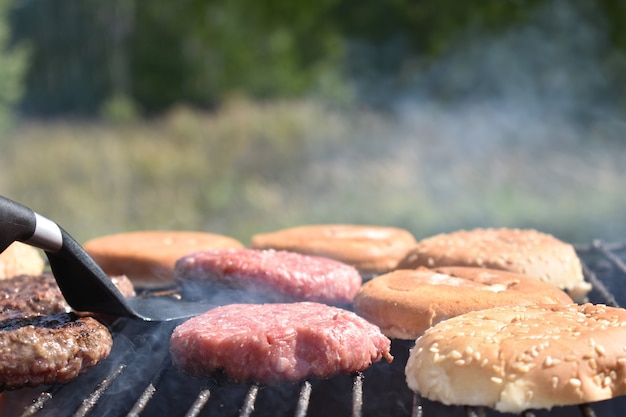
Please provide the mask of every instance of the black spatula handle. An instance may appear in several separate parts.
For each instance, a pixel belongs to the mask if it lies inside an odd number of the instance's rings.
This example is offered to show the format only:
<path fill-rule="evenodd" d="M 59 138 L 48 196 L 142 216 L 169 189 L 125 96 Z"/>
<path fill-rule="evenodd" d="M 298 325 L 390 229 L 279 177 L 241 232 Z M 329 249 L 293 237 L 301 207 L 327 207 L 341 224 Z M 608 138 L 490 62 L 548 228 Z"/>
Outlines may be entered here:
<path fill-rule="evenodd" d="M 3 196 L 0 196 L 0 252 L 7 248 L 13 241 L 20 241 L 40 248 L 50 252 L 56 252 L 60 250 L 63 244 L 63 238 L 59 227 L 52 221 L 36 213 L 27 207 L 20 204 Z"/>

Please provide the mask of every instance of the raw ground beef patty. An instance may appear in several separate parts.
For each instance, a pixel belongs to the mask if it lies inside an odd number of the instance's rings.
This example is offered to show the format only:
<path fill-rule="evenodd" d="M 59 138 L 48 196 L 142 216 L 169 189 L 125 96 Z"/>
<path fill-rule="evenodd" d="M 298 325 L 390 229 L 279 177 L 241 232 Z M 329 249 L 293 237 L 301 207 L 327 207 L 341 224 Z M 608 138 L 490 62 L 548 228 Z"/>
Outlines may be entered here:
<path fill-rule="evenodd" d="M 336 305 L 349 304 L 362 284 L 362 278 L 355 268 L 341 262 L 326 258 L 306 255 L 285 251 L 242 249 L 218 249 L 194 253 L 179 259 L 175 267 L 175 279 L 182 287 L 186 298 L 197 298 L 202 294 L 203 299 L 220 304 L 302 301 L 312 301 Z"/>
<path fill-rule="evenodd" d="M 216 308 L 189 320 L 177 327 L 171 336 L 170 349 L 174 365 L 183 372 L 199 377 L 207 377 L 222 369 L 228 378 L 236 382 L 251 381 L 262 383 L 275 383 L 301 380 L 310 377 L 326 378 L 341 373 L 351 373 L 363 370 L 384 357 L 391 362 L 390 340 L 381 333 L 378 327 L 347 310 L 311 302 L 283 304 L 233 304 Z"/>

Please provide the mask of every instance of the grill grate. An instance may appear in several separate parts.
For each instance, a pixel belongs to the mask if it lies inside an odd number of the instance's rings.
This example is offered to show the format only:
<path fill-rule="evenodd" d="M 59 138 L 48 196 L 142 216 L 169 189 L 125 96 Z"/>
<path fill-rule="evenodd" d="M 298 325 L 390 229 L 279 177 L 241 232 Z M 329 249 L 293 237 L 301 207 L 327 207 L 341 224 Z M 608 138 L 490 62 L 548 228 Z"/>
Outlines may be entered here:
<path fill-rule="evenodd" d="M 324 380 L 311 379 L 298 384 L 267 386 L 228 383 L 223 377 L 218 376 L 210 380 L 200 380 L 184 375 L 172 368 L 168 350 L 168 336 L 176 323 L 142 323 L 126 320 L 118 320 L 110 324 L 115 341 L 110 357 L 90 372 L 65 385 L 50 386 L 33 394 L 33 390 L 21 390 L 4 393 L 8 397 L 12 397 L 18 411 L 7 415 L 26 417 L 66 416 L 143 416 L 160 415 L 198 417 L 211 415 L 248 417 L 269 416 L 293 416 L 297 417 L 336 416 L 357 417 L 384 416 L 422 417 L 445 416 L 485 417 L 505 415 L 482 407 L 450 407 L 424 399 L 409 391 L 404 381 L 404 366 L 412 343 L 408 341 L 394 340 L 392 344 L 393 364 L 379 363 L 365 371 L 351 376 L 343 375 Z M 607 244 L 594 240 L 590 245 L 580 245 L 575 247 L 582 260 L 585 278 L 594 285 L 589 297 L 591 302 L 619 306 L 618 300 L 626 300 L 626 262 L 626 242 Z M 551 411 L 533 410 L 523 413 L 523 417 L 562 416 L 581 415 L 585 417 L 606 417 L 621 416 L 626 405 L 622 397 L 613 400 L 576 407 L 557 407 Z"/>

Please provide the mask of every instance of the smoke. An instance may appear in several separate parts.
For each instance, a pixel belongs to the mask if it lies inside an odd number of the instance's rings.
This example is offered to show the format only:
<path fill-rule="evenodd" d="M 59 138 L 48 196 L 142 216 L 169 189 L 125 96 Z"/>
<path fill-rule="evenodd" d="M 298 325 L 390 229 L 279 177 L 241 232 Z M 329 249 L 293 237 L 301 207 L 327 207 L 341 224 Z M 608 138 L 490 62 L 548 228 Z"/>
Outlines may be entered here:
<path fill-rule="evenodd" d="M 528 19 L 494 36 L 470 34 L 425 71 L 412 78 L 391 78 L 386 74 L 363 70 L 354 81 L 360 102 L 385 107 L 386 116 L 361 125 L 355 121 L 351 138 L 314 155 L 308 177 L 322 189 L 326 185 L 329 191 L 314 194 L 325 201 L 338 201 L 345 206 L 346 221 L 387 223 L 407 227 L 418 237 L 459 228 L 497 226 L 538 228 L 569 241 L 587 241 L 592 238 L 619 239 L 626 235 L 626 226 L 621 219 L 626 200 L 618 191 L 625 180 L 622 167 L 626 161 L 626 150 L 623 145 L 624 121 L 617 104 L 620 90 L 607 65 L 607 35 L 601 16 L 592 4 L 555 0 L 545 4 Z M 392 64 L 402 61 L 394 53 L 403 54 L 406 50 L 400 41 L 393 41 L 378 56 L 387 56 Z M 361 54 L 359 66 L 367 66 L 369 48 L 361 44 L 352 49 L 355 54 Z M 326 213 L 313 213 L 311 217 L 323 219 Z"/>

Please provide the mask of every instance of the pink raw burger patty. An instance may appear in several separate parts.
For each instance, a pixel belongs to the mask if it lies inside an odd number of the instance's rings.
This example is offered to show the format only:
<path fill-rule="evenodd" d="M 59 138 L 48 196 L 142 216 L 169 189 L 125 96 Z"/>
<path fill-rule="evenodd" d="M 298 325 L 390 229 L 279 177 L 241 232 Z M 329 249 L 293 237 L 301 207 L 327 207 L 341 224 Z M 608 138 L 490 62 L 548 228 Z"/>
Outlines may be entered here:
<path fill-rule="evenodd" d="M 230 303 L 245 302 L 268 302 L 313 301 L 331 304 L 346 304 L 351 302 L 362 283 L 362 278 L 354 267 L 331 259 L 285 251 L 244 249 L 217 249 L 194 253 L 179 259 L 175 266 L 175 280 L 184 287 L 191 288 L 186 294 L 194 294 L 210 288 L 204 292 L 213 295 L 214 291 L 211 285 L 218 284 L 228 288 L 241 290 L 248 294 L 248 298 L 231 298 Z"/>
<path fill-rule="evenodd" d="M 228 378 L 236 382 L 251 381 L 262 383 L 275 383 L 301 380 L 310 377 L 326 378 L 341 373 L 351 373 L 363 370 L 384 357 L 391 362 L 390 340 L 381 333 L 378 327 L 349 311 L 313 302 L 300 302 L 284 304 L 234 304 L 218 307 L 187 321 L 176 328 L 171 336 L 170 347 L 174 365 L 184 372 L 197 377 L 207 377 L 217 370 L 223 370 Z"/>

